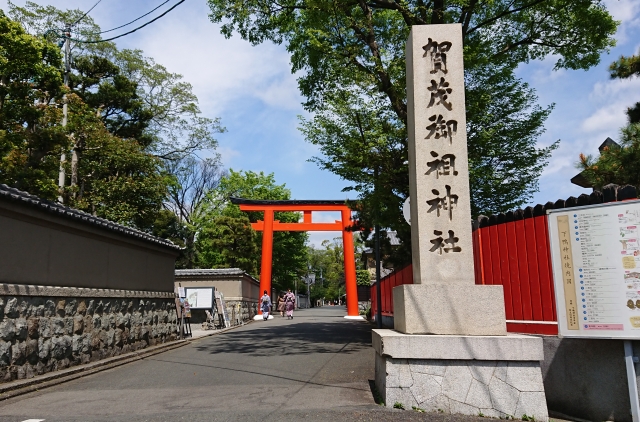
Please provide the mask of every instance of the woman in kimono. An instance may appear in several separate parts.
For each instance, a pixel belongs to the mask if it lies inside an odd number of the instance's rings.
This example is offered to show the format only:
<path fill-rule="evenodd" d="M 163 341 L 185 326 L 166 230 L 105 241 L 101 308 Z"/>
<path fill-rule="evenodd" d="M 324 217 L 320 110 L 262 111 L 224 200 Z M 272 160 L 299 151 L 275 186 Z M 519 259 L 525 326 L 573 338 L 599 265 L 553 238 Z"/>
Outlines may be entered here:
<path fill-rule="evenodd" d="M 295 304 L 295 297 L 291 290 L 289 289 L 287 293 L 284 298 L 285 298 L 285 305 L 286 315 L 288 319 L 293 319 L 293 312 Z"/>
<path fill-rule="evenodd" d="M 277 309 L 280 313 L 281 317 L 284 317 L 285 313 L 286 306 L 284 297 L 282 293 L 279 296 L 277 303 Z"/>
<path fill-rule="evenodd" d="M 269 296 L 267 290 L 265 290 L 260 302 L 261 310 L 262 310 L 263 320 L 267 320 L 269 316 L 269 314 L 271 307 L 271 301 Z"/>

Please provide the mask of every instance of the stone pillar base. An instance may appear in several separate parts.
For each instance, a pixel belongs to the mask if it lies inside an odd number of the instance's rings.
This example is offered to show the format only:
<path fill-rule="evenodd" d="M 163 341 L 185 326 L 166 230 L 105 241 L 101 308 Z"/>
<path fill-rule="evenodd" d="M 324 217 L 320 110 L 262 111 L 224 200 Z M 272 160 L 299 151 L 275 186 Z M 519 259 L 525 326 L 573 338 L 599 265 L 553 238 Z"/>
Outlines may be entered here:
<path fill-rule="evenodd" d="M 397 402 L 409 411 L 414 407 L 428 411 L 500 418 L 512 417 L 521 420 L 525 415 L 541 422 L 549 421 L 540 365 L 543 355 L 542 338 L 520 335 L 497 336 L 407 335 L 391 330 L 373 330 L 373 345 L 376 352 L 375 369 L 375 384 L 387 407 L 393 407 Z"/>
<path fill-rule="evenodd" d="M 413 334 L 486 335 L 506 335 L 506 322 L 503 289 L 502 285 L 448 284 L 413 284 L 393 287 L 394 323 L 394 329 L 402 333 Z"/>

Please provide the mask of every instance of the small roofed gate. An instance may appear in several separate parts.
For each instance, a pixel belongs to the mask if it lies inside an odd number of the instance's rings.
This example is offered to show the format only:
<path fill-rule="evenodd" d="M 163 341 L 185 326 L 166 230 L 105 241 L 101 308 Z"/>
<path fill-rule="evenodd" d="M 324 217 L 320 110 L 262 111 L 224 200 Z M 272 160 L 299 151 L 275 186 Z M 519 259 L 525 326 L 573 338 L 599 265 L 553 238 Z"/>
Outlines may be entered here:
<path fill-rule="evenodd" d="M 345 279 L 347 310 L 347 317 L 359 317 L 358 301 L 353 236 L 352 227 L 351 210 L 346 204 L 344 200 L 254 200 L 239 198 L 231 198 L 231 202 L 240 206 L 240 210 L 247 212 L 264 212 L 263 220 L 251 224 L 254 230 L 263 232 L 260 281 L 260 292 L 266 291 L 271 292 L 273 237 L 273 231 L 341 231 L 343 240 Z M 314 223 L 312 217 L 313 211 L 336 211 L 341 213 L 341 219 L 331 223 Z M 295 223 L 282 223 L 274 218 L 274 212 L 303 212 L 303 221 Z"/>
<path fill-rule="evenodd" d="M 557 335 L 557 319 L 546 211 L 550 209 L 560 209 L 633 199 L 637 197 L 636 189 L 632 186 L 619 187 L 609 184 L 601 193 L 596 191 L 589 195 L 585 194 L 536 206 L 487 217 L 482 215 L 474 222 L 473 239 L 475 278 L 476 284 L 485 284 L 502 285 L 504 289 L 505 311 L 507 322 L 507 331 L 517 333 Z M 382 315 L 393 316 L 393 305 L 392 290 L 396 285 L 413 283 L 413 273 L 410 265 L 388 275 L 381 280 L 382 306 Z M 376 315 L 375 284 L 372 288 L 372 315 Z"/>

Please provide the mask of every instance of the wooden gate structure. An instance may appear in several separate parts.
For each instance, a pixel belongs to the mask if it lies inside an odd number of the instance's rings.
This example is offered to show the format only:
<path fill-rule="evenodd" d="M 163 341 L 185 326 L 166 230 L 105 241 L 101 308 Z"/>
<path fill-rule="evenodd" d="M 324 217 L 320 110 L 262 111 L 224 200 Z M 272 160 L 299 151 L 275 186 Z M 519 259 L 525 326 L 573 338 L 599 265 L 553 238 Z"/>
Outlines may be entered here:
<path fill-rule="evenodd" d="M 231 202 L 240 206 L 240 210 L 247 212 L 264 212 L 263 220 L 251 224 L 254 230 L 263 232 L 260 280 L 260 293 L 265 291 L 271 292 L 273 237 L 273 231 L 341 231 L 343 240 L 345 279 L 347 310 L 347 317 L 359 317 L 353 236 L 352 227 L 351 210 L 346 204 L 344 200 L 254 200 L 239 198 L 231 198 Z M 331 223 L 313 223 L 312 218 L 313 211 L 337 211 L 341 213 L 341 219 Z M 283 223 L 274 219 L 274 212 L 303 212 L 303 221 L 295 223 Z"/>

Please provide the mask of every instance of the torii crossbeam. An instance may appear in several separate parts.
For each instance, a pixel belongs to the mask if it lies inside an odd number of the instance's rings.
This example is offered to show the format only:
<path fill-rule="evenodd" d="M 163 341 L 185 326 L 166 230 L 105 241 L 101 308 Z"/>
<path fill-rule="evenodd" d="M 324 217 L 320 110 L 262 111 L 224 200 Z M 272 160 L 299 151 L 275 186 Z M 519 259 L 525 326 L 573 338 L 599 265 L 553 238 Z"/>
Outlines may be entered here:
<path fill-rule="evenodd" d="M 347 308 L 347 317 L 359 317 L 353 236 L 353 232 L 349 229 L 354 225 L 351 216 L 351 210 L 346 204 L 344 200 L 253 200 L 238 198 L 231 198 L 231 202 L 240 206 L 241 211 L 257 211 L 264 212 L 264 220 L 251 224 L 254 230 L 263 232 L 260 283 L 260 293 L 265 291 L 271 292 L 273 236 L 273 231 L 342 231 L 343 241 L 346 296 Z M 312 218 L 313 211 L 340 211 L 341 219 L 331 223 L 313 223 Z M 274 212 L 303 212 L 303 221 L 296 223 L 282 223 L 274 219 Z"/>

